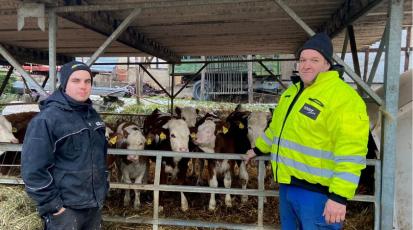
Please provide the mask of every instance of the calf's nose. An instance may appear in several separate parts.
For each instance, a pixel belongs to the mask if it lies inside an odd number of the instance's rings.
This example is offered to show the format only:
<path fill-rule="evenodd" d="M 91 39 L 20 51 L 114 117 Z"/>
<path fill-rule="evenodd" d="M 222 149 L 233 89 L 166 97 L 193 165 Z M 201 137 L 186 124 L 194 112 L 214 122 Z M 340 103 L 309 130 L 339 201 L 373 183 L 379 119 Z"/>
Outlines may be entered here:
<path fill-rule="evenodd" d="M 189 152 L 188 148 L 184 147 L 180 147 L 179 150 L 181 152 Z"/>

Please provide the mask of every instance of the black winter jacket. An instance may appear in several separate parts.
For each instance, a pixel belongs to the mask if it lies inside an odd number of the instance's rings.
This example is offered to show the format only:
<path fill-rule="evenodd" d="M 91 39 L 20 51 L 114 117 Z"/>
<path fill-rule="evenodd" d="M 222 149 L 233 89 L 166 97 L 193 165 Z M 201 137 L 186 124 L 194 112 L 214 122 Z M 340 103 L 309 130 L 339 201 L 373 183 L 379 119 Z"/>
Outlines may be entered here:
<path fill-rule="evenodd" d="M 105 135 L 105 126 L 99 115 L 93 108 L 90 100 L 84 103 L 76 102 L 59 89 L 41 103 L 40 108 L 41 112 L 29 123 L 22 149 L 22 177 L 25 183 L 27 193 L 36 203 L 40 215 L 56 212 L 62 207 L 67 207 L 77 209 L 97 207 L 102 207 L 108 189 L 106 160 L 107 150 Z"/>

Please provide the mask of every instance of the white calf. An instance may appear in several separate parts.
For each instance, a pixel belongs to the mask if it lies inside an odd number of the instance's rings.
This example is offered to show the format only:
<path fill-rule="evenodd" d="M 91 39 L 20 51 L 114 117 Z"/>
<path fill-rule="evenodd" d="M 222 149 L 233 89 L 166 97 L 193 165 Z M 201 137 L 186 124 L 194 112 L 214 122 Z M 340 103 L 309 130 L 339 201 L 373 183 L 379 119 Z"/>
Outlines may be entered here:
<path fill-rule="evenodd" d="M 14 136 L 12 130 L 12 126 L 11 124 L 4 116 L 0 115 L 0 142 L 13 143 L 19 143 L 18 139 Z M 0 155 L 1 155 L 5 152 L 1 151 L 0 150 Z"/>
<path fill-rule="evenodd" d="M 255 148 L 255 141 L 265 130 L 268 124 L 268 120 L 270 119 L 269 115 L 267 112 L 255 111 L 253 113 L 252 111 L 248 117 L 248 140 L 249 138 L 251 144 L 251 148 Z"/>

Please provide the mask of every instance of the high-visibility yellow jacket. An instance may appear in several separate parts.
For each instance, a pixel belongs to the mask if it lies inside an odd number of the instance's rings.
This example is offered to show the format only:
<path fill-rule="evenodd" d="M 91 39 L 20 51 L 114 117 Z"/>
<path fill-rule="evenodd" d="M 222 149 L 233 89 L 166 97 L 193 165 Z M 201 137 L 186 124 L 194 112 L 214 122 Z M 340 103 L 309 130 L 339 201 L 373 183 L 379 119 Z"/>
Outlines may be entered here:
<path fill-rule="evenodd" d="M 354 196 L 359 180 L 361 170 L 365 168 L 366 160 L 369 126 L 365 103 L 353 88 L 340 79 L 336 70 L 319 73 L 313 84 L 305 88 L 299 83 L 291 85 L 282 95 L 278 105 L 274 111 L 271 123 L 265 131 L 256 141 L 256 147 L 263 153 L 271 153 L 274 179 L 280 183 L 291 184 L 291 177 L 313 184 L 319 184 L 328 188 L 328 192 L 350 199 Z"/>

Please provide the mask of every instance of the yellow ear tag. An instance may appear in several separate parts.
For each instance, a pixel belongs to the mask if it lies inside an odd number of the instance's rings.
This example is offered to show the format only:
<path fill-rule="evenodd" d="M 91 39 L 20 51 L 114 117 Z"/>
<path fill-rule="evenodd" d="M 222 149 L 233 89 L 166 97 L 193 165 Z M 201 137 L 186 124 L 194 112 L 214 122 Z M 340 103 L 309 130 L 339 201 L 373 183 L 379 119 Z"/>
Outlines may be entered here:
<path fill-rule="evenodd" d="M 222 130 L 225 135 L 228 131 L 228 128 L 224 126 L 223 126 Z"/>
<path fill-rule="evenodd" d="M 152 141 L 153 140 L 149 138 L 149 139 L 146 140 L 146 144 L 149 145 L 151 145 Z"/>
<path fill-rule="evenodd" d="M 243 123 L 240 123 L 239 126 L 240 129 L 244 129 L 244 127 L 245 127 Z"/>
<path fill-rule="evenodd" d="M 194 139 L 196 138 L 196 132 L 195 134 L 194 132 L 190 134 L 191 138 Z"/>
<path fill-rule="evenodd" d="M 16 133 L 17 132 L 17 128 L 13 127 L 12 130 L 13 133 Z"/>
<path fill-rule="evenodd" d="M 166 136 L 162 131 L 159 136 L 160 140 L 162 140 L 166 139 Z"/>
<path fill-rule="evenodd" d="M 115 144 L 117 140 L 117 136 L 113 136 L 115 137 L 110 138 L 109 143 L 113 145 Z"/>

